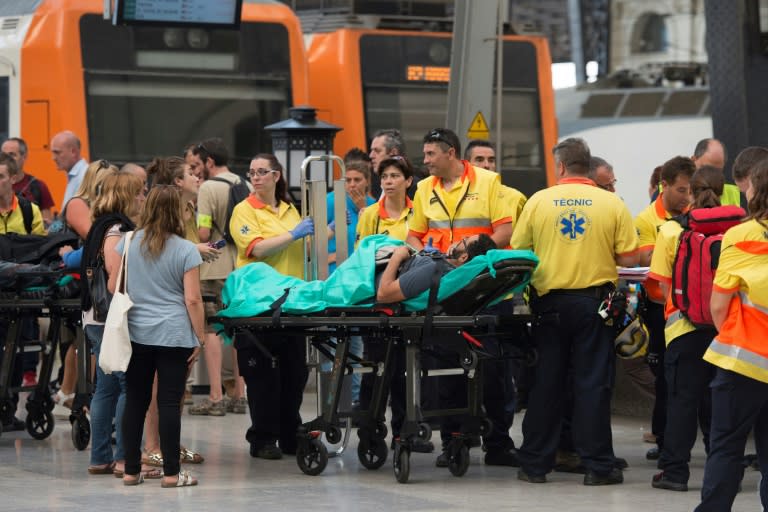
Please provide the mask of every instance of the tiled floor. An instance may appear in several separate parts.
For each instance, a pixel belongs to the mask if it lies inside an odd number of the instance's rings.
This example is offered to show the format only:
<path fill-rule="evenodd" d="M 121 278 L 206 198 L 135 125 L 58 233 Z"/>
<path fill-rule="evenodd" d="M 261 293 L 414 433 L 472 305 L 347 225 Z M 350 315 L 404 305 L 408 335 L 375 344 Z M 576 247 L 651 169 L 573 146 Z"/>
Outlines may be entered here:
<path fill-rule="evenodd" d="M 189 467 L 200 480 L 200 486 L 183 489 L 161 489 L 158 481 L 149 481 L 139 487 L 127 487 L 111 476 L 91 476 L 86 473 L 90 452 L 75 450 L 70 439 L 70 428 L 67 420 L 59 420 L 52 436 L 44 441 L 34 441 L 26 432 L 4 433 L 0 437 L 0 511 L 140 511 L 157 512 L 169 510 L 229 512 L 239 510 L 365 511 L 504 510 L 569 512 L 590 511 L 690 511 L 697 504 L 704 463 L 703 449 L 697 444 L 692 461 L 691 492 L 679 493 L 652 489 L 649 482 L 656 468 L 643 457 L 650 445 L 640 442 L 646 423 L 633 418 L 615 417 L 613 423 L 616 454 L 629 459 L 624 485 L 594 488 L 581 486 L 582 476 L 556 473 L 549 476 L 550 483 L 543 485 L 526 484 L 515 479 L 516 469 L 484 466 L 480 449 L 472 449 L 470 467 L 465 477 L 455 478 L 447 470 L 434 468 L 434 455 L 414 454 L 411 458 L 411 478 L 408 484 L 398 484 L 394 479 L 390 459 L 380 470 L 370 471 L 362 467 L 356 456 L 357 439 L 354 434 L 346 452 L 340 457 L 331 459 L 325 472 L 315 478 L 302 474 L 291 456 L 275 462 L 250 458 L 244 436 L 248 421 L 247 416 L 229 414 L 224 417 L 198 417 L 185 414 L 182 423 L 182 442 L 206 456 L 205 464 Z M 760 473 L 749 470 L 734 507 L 734 511 L 753 512 L 760 510 L 757 488 Z M 303 410 L 305 419 L 314 417 L 315 396 L 307 393 Z M 513 439 L 520 442 L 519 417 L 513 431 Z"/>

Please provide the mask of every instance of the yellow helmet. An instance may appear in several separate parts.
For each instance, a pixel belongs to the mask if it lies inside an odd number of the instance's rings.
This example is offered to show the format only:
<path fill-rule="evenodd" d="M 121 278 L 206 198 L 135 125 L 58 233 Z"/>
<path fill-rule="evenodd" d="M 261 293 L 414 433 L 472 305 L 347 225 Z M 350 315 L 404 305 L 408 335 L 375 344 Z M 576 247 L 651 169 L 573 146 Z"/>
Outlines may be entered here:
<path fill-rule="evenodd" d="M 638 315 L 619 333 L 614 342 L 616 354 L 620 357 L 628 359 L 643 357 L 647 354 L 649 337 L 649 333 L 647 328 Z"/>

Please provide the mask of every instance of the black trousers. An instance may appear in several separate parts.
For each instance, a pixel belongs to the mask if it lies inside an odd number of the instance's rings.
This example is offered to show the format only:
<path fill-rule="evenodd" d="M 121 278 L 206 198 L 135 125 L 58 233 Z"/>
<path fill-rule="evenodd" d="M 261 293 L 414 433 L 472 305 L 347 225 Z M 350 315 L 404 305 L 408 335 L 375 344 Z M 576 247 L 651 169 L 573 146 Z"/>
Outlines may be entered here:
<path fill-rule="evenodd" d="M 706 361 L 702 357 L 716 333 L 712 328 L 687 333 L 673 340 L 667 347 L 665 358 L 665 375 L 667 386 L 667 418 L 664 436 L 664 444 L 659 457 L 658 467 L 663 470 L 667 479 L 681 483 L 687 483 L 690 475 L 689 466 L 690 455 L 697 436 L 697 423 L 701 425 L 705 446 L 708 446 L 710 429 L 711 411 L 711 395 L 709 386 L 715 373 L 715 367 Z"/>
<path fill-rule="evenodd" d="M 238 333 L 235 344 L 240 372 L 247 386 L 247 396 L 252 424 L 246 434 L 246 440 L 253 446 L 257 448 L 278 442 L 282 451 L 287 454 L 295 454 L 297 445 L 297 430 L 301 423 L 300 409 L 309 372 L 305 360 L 305 341 L 303 337 L 285 336 L 258 339 L 269 354 L 258 348 L 255 337 L 249 333 Z"/>
<path fill-rule="evenodd" d="M 702 491 L 702 502 L 694 512 L 718 512 L 731 510 L 744 470 L 742 465 L 747 438 L 753 426 L 759 465 L 762 476 L 760 487 L 760 497 L 763 509 L 768 511 L 768 384 L 718 367 L 712 383 L 712 418 L 710 438 L 710 452 L 706 463 Z"/>
<path fill-rule="evenodd" d="M 405 353 L 402 344 L 393 348 L 392 356 L 392 378 L 389 390 L 391 413 L 391 431 L 393 438 L 398 437 L 405 419 L 406 394 L 405 381 Z M 386 344 L 382 341 L 365 339 L 364 348 L 367 360 L 375 362 L 380 362 L 384 360 L 386 348 Z M 363 374 L 361 383 L 360 398 L 360 405 L 363 410 L 369 409 L 373 392 L 374 374 Z"/>
<path fill-rule="evenodd" d="M 649 331 L 649 339 L 648 356 L 649 366 L 655 377 L 655 398 L 651 422 L 651 430 L 657 439 L 657 444 L 660 450 L 663 446 L 665 429 L 667 418 L 667 388 L 664 368 L 666 345 L 664 330 L 665 322 L 663 305 L 648 301 L 643 318 Z"/>
<path fill-rule="evenodd" d="M 188 359 L 194 350 L 190 348 L 162 347 L 132 343 L 132 355 L 126 374 L 126 403 L 123 418 L 123 441 L 125 457 L 125 473 L 131 475 L 139 474 L 141 467 L 141 443 L 146 413 L 152 397 L 152 387 L 156 371 L 158 380 L 157 395 L 160 445 L 163 458 L 163 473 L 167 476 L 178 475 L 180 468 L 180 442 L 181 420 L 179 405 L 185 390 L 188 365 Z"/>
<path fill-rule="evenodd" d="M 607 326 L 597 312 L 602 299 L 588 295 L 559 294 L 552 292 L 532 302 L 533 310 L 542 319 L 535 327 L 534 335 L 539 353 L 527 411 L 522 424 L 523 444 L 517 451 L 522 467 L 529 475 L 544 475 L 553 469 L 560 437 L 567 386 L 571 386 L 573 391 L 572 434 L 575 449 L 587 469 L 599 474 L 608 474 L 613 468 L 612 434 L 610 419 L 610 403 L 614 377 L 615 356 L 613 349 L 613 329 Z M 572 382 L 568 383 L 569 367 L 572 372 Z"/>

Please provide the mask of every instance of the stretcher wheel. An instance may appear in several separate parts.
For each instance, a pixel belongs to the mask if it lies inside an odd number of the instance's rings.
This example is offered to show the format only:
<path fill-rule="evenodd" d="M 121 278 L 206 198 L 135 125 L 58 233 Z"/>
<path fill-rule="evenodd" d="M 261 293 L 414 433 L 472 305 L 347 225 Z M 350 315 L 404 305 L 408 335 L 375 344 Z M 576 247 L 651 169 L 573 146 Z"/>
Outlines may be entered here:
<path fill-rule="evenodd" d="M 417 437 L 425 441 L 430 441 L 432 437 L 432 428 L 428 423 L 424 422 L 423 423 L 419 423 Z"/>
<path fill-rule="evenodd" d="M 484 417 L 480 422 L 479 429 L 478 433 L 482 436 L 486 436 L 491 433 L 493 429 L 493 425 L 490 419 Z"/>
<path fill-rule="evenodd" d="M 410 472 L 410 453 L 409 449 L 404 447 L 397 443 L 393 455 L 393 469 L 396 480 L 400 483 L 407 483 Z"/>
<path fill-rule="evenodd" d="M 462 445 L 449 459 L 448 467 L 451 474 L 457 477 L 463 476 L 466 472 L 469 466 L 469 450 L 466 445 Z"/>
<path fill-rule="evenodd" d="M 37 409 L 39 410 L 29 411 L 26 420 L 26 428 L 28 432 L 34 439 L 41 440 L 45 439 L 50 436 L 54 429 L 54 417 L 51 411 Z"/>
<path fill-rule="evenodd" d="M 327 448 L 317 437 L 306 442 L 300 442 L 297 448 L 296 456 L 298 465 L 302 472 L 308 475 L 313 476 L 320 475 L 327 465 L 328 459 L 328 455 Z"/>
<path fill-rule="evenodd" d="M 388 454 L 388 448 L 386 442 L 380 439 L 361 438 L 359 441 L 357 451 L 359 460 L 364 467 L 370 470 L 379 469 L 386 461 Z"/>
<path fill-rule="evenodd" d="M 388 429 L 385 423 L 381 422 L 377 422 L 373 433 L 376 438 L 382 440 L 386 438 L 388 433 Z"/>
<path fill-rule="evenodd" d="M 340 442 L 342 438 L 342 433 L 340 428 L 335 426 L 329 426 L 327 431 L 325 433 L 326 438 L 330 444 L 336 444 Z"/>
<path fill-rule="evenodd" d="M 71 428 L 71 436 L 74 447 L 78 450 L 81 451 L 85 450 L 90 442 L 91 430 L 90 422 L 86 416 L 83 414 L 78 416 L 73 420 Z"/>
<path fill-rule="evenodd" d="M 465 370 L 471 370 L 477 367 L 479 359 L 475 352 L 469 352 L 461 358 L 460 362 L 460 366 Z"/>

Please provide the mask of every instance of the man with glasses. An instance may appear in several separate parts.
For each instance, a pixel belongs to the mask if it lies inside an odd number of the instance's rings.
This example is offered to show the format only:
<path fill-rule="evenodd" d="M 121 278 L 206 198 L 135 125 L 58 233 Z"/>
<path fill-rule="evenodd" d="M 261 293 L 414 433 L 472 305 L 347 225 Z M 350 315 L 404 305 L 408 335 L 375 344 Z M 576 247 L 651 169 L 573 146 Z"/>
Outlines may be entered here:
<path fill-rule="evenodd" d="M 613 167 L 604 159 L 593 155 L 590 160 L 590 167 L 588 177 L 601 189 L 611 192 L 616 192 L 615 185 L 617 181 L 614 174 Z"/>
<path fill-rule="evenodd" d="M 209 178 L 201 184 L 198 195 L 198 230 L 201 243 L 216 243 L 223 239 L 228 219 L 228 210 L 230 187 L 242 181 L 240 177 L 229 170 L 227 166 L 229 157 L 227 149 L 221 138 L 211 138 L 196 144 L 191 152 L 194 157 L 199 159 L 203 166 L 204 172 Z M 227 411 L 242 414 L 247 412 L 247 403 L 244 396 L 244 383 L 239 374 L 236 357 L 232 358 L 235 383 L 232 401 L 226 400 L 222 393 L 222 368 L 223 358 L 222 341 L 212 326 L 206 324 L 205 347 L 204 353 L 210 388 L 209 397 L 189 408 L 189 414 L 196 415 L 224 416 Z M 215 302 L 205 302 L 206 318 L 214 315 L 222 308 L 221 297 L 224 281 L 235 268 L 237 253 L 235 245 L 230 243 L 222 246 L 220 256 L 213 261 L 205 262 L 201 265 L 201 286 L 202 296 L 215 296 Z"/>

